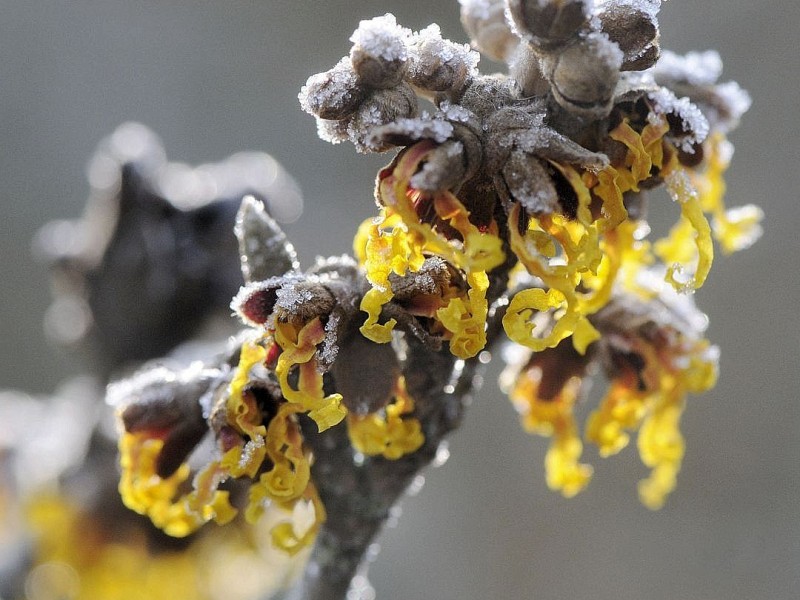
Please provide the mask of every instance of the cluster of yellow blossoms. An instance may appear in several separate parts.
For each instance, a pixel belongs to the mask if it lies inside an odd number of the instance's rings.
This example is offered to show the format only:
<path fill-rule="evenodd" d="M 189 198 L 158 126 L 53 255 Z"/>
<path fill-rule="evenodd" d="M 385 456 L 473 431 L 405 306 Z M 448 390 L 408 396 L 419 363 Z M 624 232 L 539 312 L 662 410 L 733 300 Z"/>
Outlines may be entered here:
<path fill-rule="evenodd" d="M 627 291 L 645 300 L 657 293 L 637 282 L 640 273 L 660 259 L 666 267 L 665 280 L 680 293 L 696 291 L 706 279 L 713 259 L 713 237 L 728 252 L 749 246 L 759 235 L 760 210 L 752 206 L 727 211 L 721 199 L 724 191 L 723 173 L 731 155 L 729 143 L 717 133 L 704 144 L 705 160 L 698 171 L 681 166 L 678 150 L 665 138 L 670 129 L 665 116 L 651 113 L 645 122 L 634 126 L 626 117 L 609 135 L 627 149 L 623 161 L 596 172 L 548 161 L 568 183 L 578 200 L 575 219 L 559 214 L 527 215 L 518 203 L 507 210 L 509 246 L 523 269 L 539 283 L 515 293 L 506 308 L 502 323 L 509 339 L 537 353 L 553 348 L 568 338 L 579 355 L 602 336 L 591 321 L 616 293 Z M 437 255 L 462 272 L 466 285 L 452 285 L 417 314 L 433 319 L 433 330 L 449 340 L 451 353 L 463 359 L 475 356 L 486 344 L 488 272 L 505 260 L 496 222 L 478 229 L 463 204 L 449 191 L 427 195 L 408 186 L 412 175 L 418 171 L 436 144 L 425 140 L 403 150 L 395 164 L 379 176 L 378 197 L 383 206 L 380 217 L 362 224 L 354 248 L 372 286 L 360 305 L 369 316 L 361 330 L 366 337 L 378 343 L 389 341 L 394 322 L 378 323 L 381 307 L 393 297 L 389 274 L 402 276 L 419 269 L 426 256 Z M 648 385 L 639 390 L 627 376 L 613 381 L 607 396 L 588 422 L 586 438 L 597 444 L 603 457 L 618 452 L 629 441 L 625 431 L 640 428 L 639 447 L 643 462 L 652 469 L 651 477 L 640 484 L 640 497 L 647 506 L 657 508 L 672 489 L 684 450 L 678 424 L 686 393 L 704 391 L 715 385 L 716 359 L 707 340 L 682 340 L 670 347 L 670 357 L 654 347 L 642 347 L 648 370 Z M 580 389 L 579 380 L 567 381 L 556 398 L 541 399 L 537 391 L 539 373 L 534 370 L 522 372 L 510 392 L 528 430 L 554 437 L 545 461 L 548 486 L 570 497 L 584 488 L 591 475 L 591 467 L 578 463 L 583 447 L 572 412 Z M 651 245 L 644 240 L 640 224 L 629 218 L 622 199 L 625 192 L 638 192 L 641 184 L 655 174 L 664 179 L 670 196 L 680 205 L 680 220 L 667 237 Z M 710 227 L 706 214 L 714 218 Z"/>
<path fill-rule="evenodd" d="M 323 378 L 317 364 L 317 350 L 325 335 L 323 321 L 316 317 L 301 326 L 275 321 L 274 329 L 243 343 L 239 362 L 227 392 L 225 415 L 228 429 L 219 455 L 194 475 L 189 492 L 185 490 L 192 469 L 185 462 L 170 477 L 162 478 L 157 473 L 157 460 L 164 444 L 162 431 L 124 432 L 119 443 L 122 472 L 119 488 L 126 506 L 149 517 L 156 526 L 173 536 L 184 537 L 210 521 L 225 525 L 237 515 L 228 491 L 219 489 L 226 480 L 248 480 L 249 488 L 244 514 L 247 522 L 256 523 L 269 506 L 281 510 L 286 518 L 271 528 L 272 543 L 291 555 L 310 545 L 325 518 L 325 510 L 310 475 L 312 457 L 304 447 L 297 415 L 303 413 L 313 420 L 321 432 L 341 422 L 348 415 L 340 394 L 324 395 Z M 362 453 L 396 459 L 419 448 L 424 440 L 419 421 L 410 416 L 414 405 L 400 375 L 394 385 L 394 400 L 378 413 L 348 416 L 347 425 L 353 446 Z M 266 415 L 250 387 L 252 370 L 266 366 L 276 355 L 274 370 L 282 395 L 275 415 Z"/>
<path fill-rule="evenodd" d="M 460 358 L 474 357 L 486 344 L 485 326 L 487 315 L 486 293 L 489 283 L 486 273 L 501 264 L 505 258 L 495 222 L 483 231 L 470 221 L 468 211 L 453 193 L 444 191 L 430 198 L 409 187 L 409 181 L 437 145 L 425 140 L 408 148 L 399 157 L 395 168 L 383 174 L 379 182 L 379 195 L 385 205 L 379 218 L 363 223 L 354 241 L 354 252 L 366 271 L 366 276 L 372 286 L 361 302 L 361 309 L 370 316 L 360 330 L 364 336 L 378 344 L 390 341 L 395 322 L 391 320 L 384 324 L 377 323 L 382 307 L 394 297 L 389 279 L 390 272 L 402 276 L 420 269 L 427 254 L 437 256 L 465 273 L 468 292 L 451 285 L 440 297 L 426 304 L 418 316 L 434 316 L 442 329 L 441 333 L 450 341 L 451 352 Z M 420 219 L 418 203 L 429 200 L 436 216 L 461 235 L 461 243 L 453 244 Z"/>
<path fill-rule="evenodd" d="M 676 148 L 664 138 L 670 129 L 665 117 L 653 114 L 636 126 L 624 118 L 609 136 L 626 148 L 623 160 L 596 172 L 550 161 L 552 167 L 568 184 L 578 200 L 575 219 L 557 213 L 528 215 L 518 203 L 507 209 L 507 245 L 530 284 L 511 296 L 502 319 L 508 338 L 535 353 L 543 353 L 565 342 L 581 356 L 603 336 L 593 322 L 615 293 L 631 293 L 645 300 L 657 293 L 639 283 L 639 274 L 659 257 L 666 267 L 666 280 L 679 292 L 694 291 L 705 282 L 713 257 L 713 236 L 727 252 L 747 246 L 757 235 L 759 212 L 751 207 L 728 212 L 722 203 L 723 173 L 731 153 L 726 141 L 717 135 L 706 142 L 704 168 L 694 171 L 681 166 Z M 186 536 L 207 522 L 228 523 L 238 513 L 222 484 L 228 480 L 249 480 L 245 518 L 254 523 L 269 505 L 283 509 L 289 517 L 271 529 L 273 544 L 291 554 L 310 544 L 325 517 L 325 510 L 310 475 L 312 457 L 305 448 L 297 416 L 305 413 L 321 431 L 345 421 L 353 447 L 364 454 L 396 459 L 418 449 L 424 442 L 421 424 L 413 415 L 414 403 L 400 374 L 393 384 L 392 401 L 374 413 L 349 415 L 340 393 L 326 394 L 317 354 L 326 336 L 324 320 L 319 315 L 301 322 L 273 319 L 259 335 L 243 343 L 239 363 L 226 394 L 225 417 L 230 434 L 220 444 L 219 456 L 193 475 L 186 462 L 171 476 L 161 479 L 155 471 L 165 432 L 149 431 L 123 434 L 120 445 L 123 472 L 120 487 L 124 502 L 173 536 Z M 453 355 L 464 360 L 476 356 L 487 344 L 489 272 L 507 261 L 497 222 L 475 225 L 465 205 L 450 191 L 427 194 L 413 188 L 409 182 L 438 145 L 424 140 L 405 149 L 379 177 L 380 216 L 361 225 L 353 245 L 371 286 L 359 305 L 368 316 L 359 331 L 374 343 L 389 343 L 396 321 L 379 322 L 383 307 L 395 297 L 390 279 L 418 272 L 428 256 L 445 260 L 454 274 L 437 293 L 416 299 L 406 310 L 415 317 L 424 317 L 431 334 L 446 340 Z M 631 368 L 615 375 L 606 398 L 588 420 L 585 438 L 598 445 L 601 456 L 613 455 L 628 443 L 628 431 L 638 429 L 640 455 L 653 472 L 640 486 L 640 497 L 648 507 L 659 507 L 673 487 L 684 450 L 678 424 L 686 394 L 710 389 L 716 379 L 716 360 L 707 341 L 677 335 L 664 348 L 650 340 L 637 340 L 635 350 L 644 361 L 643 374 Z M 540 395 L 541 368 L 522 369 L 509 392 L 528 430 L 554 437 L 545 461 L 548 485 L 570 497 L 586 487 L 592 468 L 579 462 L 583 447 L 573 412 L 580 390 L 579 376 L 563 382 L 555 396 Z M 669 192 L 681 208 L 680 220 L 667 237 L 651 247 L 642 237 L 640 225 L 628 217 L 622 197 L 656 174 L 665 180 Z M 252 369 L 270 365 L 281 388 L 275 415 L 267 415 L 250 388 Z M 713 215 L 714 227 L 709 226 L 705 213 Z"/>

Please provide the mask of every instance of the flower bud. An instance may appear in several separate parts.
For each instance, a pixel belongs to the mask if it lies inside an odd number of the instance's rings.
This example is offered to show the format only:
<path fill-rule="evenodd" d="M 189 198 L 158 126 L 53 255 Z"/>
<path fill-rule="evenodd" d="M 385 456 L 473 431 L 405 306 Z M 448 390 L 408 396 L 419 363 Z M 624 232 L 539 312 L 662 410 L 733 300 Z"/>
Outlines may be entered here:
<path fill-rule="evenodd" d="M 392 148 L 392 144 L 373 144 L 370 135 L 374 128 L 397 120 L 401 118 L 416 116 L 417 110 L 417 101 L 416 96 L 408 84 L 403 83 L 392 89 L 375 91 L 359 109 L 352 119 L 348 127 L 348 136 L 356 147 L 357 151 L 362 153 L 375 152 L 384 152 Z"/>
<path fill-rule="evenodd" d="M 411 50 L 411 58 L 409 66 L 408 81 L 414 85 L 424 90 L 439 92 L 451 90 L 460 91 L 464 86 L 476 73 L 478 58 L 477 54 L 465 45 L 456 44 L 448 40 L 442 39 L 439 27 L 434 24 L 421 31 L 415 38 Z"/>
<path fill-rule="evenodd" d="M 301 90 L 298 96 L 303 110 L 322 119 L 331 120 L 339 120 L 347 117 L 356 111 L 368 93 L 368 89 L 359 83 L 359 79 L 348 58 L 344 58 L 338 64 L 328 71 L 311 76 Z"/>
<path fill-rule="evenodd" d="M 587 0 L 508 0 L 509 14 L 521 37 L 536 46 L 545 49 L 556 47 L 568 42 L 589 19 L 591 1 Z"/>
<path fill-rule="evenodd" d="M 519 38 L 512 32 L 505 17 L 505 2 L 501 0 L 459 0 L 461 7 L 461 21 L 472 42 L 473 47 L 490 58 L 497 61 L 507 61 L 519 44 Z"/>
<path fill-rule="evenodd" d="M 614 92 L 619 76 L 623 55 L 619 48 L 603 34 L 592 33 L 568 47 L 562 52 L 548 55 L 543 62 L 543 70 L 550 81 L 553 94 L 557 102 L 568 111 L 582 117 L 595 119 L 604 117 L 610 111 Z"/>
<path fill-rule="evenodd" d="M 385 89 L 393 87 L 400 83 L 405 71 L 408 52 L 406 38 L 410 37 L 410 31 L 397 25 L 394 15 L 389 14 L 369 20 L 361 21 L 358 28 L 349 39 L 354 43 L 350 53 L 350 59 L 353 69 L 357 75 L 361 84 L 374 89 Z"/>
<path fill-rule="evenodd" d="M 609 39 L 618 45 L 624 56 L 621 70 L 626 71 L 647 69 L 655 64 L 660 54 L 658 25 L 656 17 L 652 12 L 638 7 L 630 0 L 615 0 L 604 5 L 603 10 L 599 15 L 602 31 L 608 35 Z"/>

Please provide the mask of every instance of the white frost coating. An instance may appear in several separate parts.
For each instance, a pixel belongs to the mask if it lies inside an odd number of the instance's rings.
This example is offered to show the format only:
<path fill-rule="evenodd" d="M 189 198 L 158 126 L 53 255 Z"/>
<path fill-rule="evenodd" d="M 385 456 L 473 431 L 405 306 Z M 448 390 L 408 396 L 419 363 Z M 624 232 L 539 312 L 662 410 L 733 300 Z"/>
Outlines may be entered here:
<path fill-rule="evenodd" d="M 692 184 L 690 179 L 686 172 L 682 170 L 676 170 L 667 175 L 665 180 L 667 190 L 672 200 L 680 204 L 685 204 L 690 199 L 696 199 L 697 195 L 697 191 Z"/>
<path fill-rule="evenodd" d="M 446 119 L 452 122 L 467 123 L 475 116 L 472 112 L 460 105 L 456 104 L 452 104 L 444 100 L 440 105 L 439 109 Z"/>
<path fill-rule="evenodd" d="M 491 15 L 492 6 L 499 3 L 497 0 L 459 0 L 459 4 L 461 5 L 461 15 L 468 15 L 470 18 L 488 20 Z"/>
<path fill-rule="evenodd" d="M 240 457 L 238 465 L 240 469 L 245 469 L 252 459 L 256 450 L 264 447 L 265 443 L 264 437 L 260 435 L 256 435 L 256 437 L 247 442 L 244 446 Z"/>
<path fill-rule="evenodd" d="M 425 28 L 413 34 L 412 42 L 414 47 L 417 48 L 425 42 L 436 42 L 440 49 L 439 57 L 443 62 L 450 63 L 456 63 L 466 65 L 473 76 L 477 74 L 477 68 L 480 58 L 480 54 L 471 48 L 469 44 L 459 44 L 446 39 L 442 37 L 440 27 L 437 23 L 432 23 Z"/>
<path fill-rule="evenodd" d="M 276 305 L 290 312 L 296 312 L 305 304 L 312 302 L 315 298 L 315 294 L 311 290 L 302 288 L 298 289 L 297 286 L 291 284 L 282 286 L 276 290 Z"/>
<path fill-rule="evenodd" d="M 396 120 L 393 124 L 389 125 L 392 129 L 402 133 L 411 138 L 416 140 L 429 139 L 441 144 L 453 135 L 453 128 L 452 124 L 440 118 L 402 118 Z"/>
<path fill-rule="evenodd" d="M 725 129 L 730 130 L 737 126 L 742 115 L 749 110 L 752 104 L 752 100 L 748 92 L 740 87 L 736 81 L 731 81 L 715 86 L 715 92 L 724 102 L 729 112 L 728 122 Z"/>
<path fill-rule="evenodd" d="M 371 55 L 389 61 L 405 61 L 409 55 L 406 41 L 411 35 L 411 31 L 398 25 L 394 15 L 387 13 L 386 15 L 368 20 L 362 20 L 350 39 L 354 44 Z"/>
<path fill-rule="evenodd" d="M 340 120 L 342 121 L 327 120 L 316 117 L 317 133 L 319 138 L 332 144 L 338 144 L 348 139 L 348 135 L 347 130 L 350 119 Z"/>
<path fill-rule="evenodd" d="M 328 317 L 327 321 L 324 328 L 325 332 L 325 339 L 326 343 L 322 344 L 318 349 L 319 358 L 318 365 L 318 369 L 321 369 L 323 365 L 330 365 L 334 363 L 338 355 L 339 348 L 335 343 L 337 332 L 340 326 L 341 320 L 341 315 L 336 312 L 332 312 Z"/>
<path fill-rule="evenodd" d="M 298 94 L 298 99 L 303 111 L 309 114 L 316 115 L 315 101 L 319 105 L 323 104 L 330 107 L 337 108 L 343 105 L 346 98 L 358 84 L 358 77 L 352 67 L 349 57 L 343 57 L 334 67 L 327 71 L 310 76 Z M 316 90 L 317 97 L 312 96 L 312 90 Z M 319 91 L 320 86 L 324 86 L 323 91 Z"/>
<path fill-rule="evenodd" d="M 604 64 L 609 65 L 614 65 L 617 72 L 624 61 L 624 54 L 617 43 L 612 41 L 607 33 L 602 31 L 596 31 L 585 35 L 586 39 L 594 41 L 593 48 L 595 55 L 602 59 Z"/>
<path fill-rule="evenodd" d="M 670 51 L 665 50 L 654 67 L 653 71 L 657 79 L 664 78 L 671 81 L 684 82 L 697 86 L 712 85 L 716 82 L 721 74 L 723 66 L 721 57 L 717 51 L 713 50 L 702 52 L 690 52 L 683 56 Z"/>
<path fill-rule="evenodd" d="M 678 98 L 671 92 L 664 88 L 649 92 L 648 96 L 653 103 L 653 107 L 656 114 L 674 114 L 680 118 L 686 131 L 691 133 L 681 139 L 681 149 L 686 152 L 692 151 L 692 146 L 705 140 L 709 132 L 709 125 L 707 120 L 700 110 L 686 97 Z"/>
<path fill-rule="evenodd" d="M 676 291 L 673 286 L 665 281 L 666 269 L 662 266 L 658 266 L 640 270 L 636 277 L 635 284 L 655 295 L 650 304 L 652 308 L 661 303 L 665 310 L 650 310 L 649 314 L 652 319 L 664 327 L 678 329 L 682 335 L 690 339 L 699 339 L 708 327 L 709 321 L 708 316 L 696 307 L 693 295 Z M 711 350 L 711 355 L 719 350 Z M 716 349 L 715 345 L 710 347 Z"/>
<path fill-rule="evenodd" d="M 460 156 L 464 153 L 464 145 L 459 141 L 454 142 L 446 151 L 447 156 L 450 158 L 454 158 Z"/>

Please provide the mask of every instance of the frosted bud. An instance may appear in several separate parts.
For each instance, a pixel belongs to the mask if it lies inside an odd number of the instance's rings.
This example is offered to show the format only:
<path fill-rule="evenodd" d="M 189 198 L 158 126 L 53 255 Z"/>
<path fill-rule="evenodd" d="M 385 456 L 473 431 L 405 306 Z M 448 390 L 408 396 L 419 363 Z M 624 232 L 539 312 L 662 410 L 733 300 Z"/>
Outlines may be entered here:
<path fill-rule="evenodd" d="M 566 48 L 563 52 L 547 55 L 543 61 L 544 73 L 551 83 L 551 88 L 556 101 L 564 108 L 575 115 L 594 119 L 603 117 L 609 113 L 624 54 L 604 34 L 592 33 Z"/>
<path fill-rule="evenodd" d="M 522 205 L 529 214 L 549 214 L 560 212 L 559 197 L 554 184 L 552 178 L 543 164 L 537 157 L 515 150 L 511 154 L 502 170 L 502 178 L 509 193 L 514 200 Z"/>
<path fill-rule="evenodd" d="M 357 75 L 353 69 L 349 59 L 344 58 L 338 64 L 328 71 L 311 76 L 301 90 L 298 96 L 302 109 L 306 112 L 325 120 L 338 120 L 343 119 L 354 113 L 369 92 L 367 88 L 359 83 Z"/>
<path fill-rule="evenodd" d="M 498 61 L 507 61 L 510 57 L 519 43 L 519 38 L 514 34 L 505 18 L 505 0 L 459 0 L 461 7 L 461 21 L 472 42 L 472 46 L 492 59 Z"/>
<path fill-rule="evenodd" d="M 478 55 L 466 45 L 457 44 L 442 38 L 438 25 L 433 24 L 421 31 L 415 36 L 411 47 L 409 68 L 407 78 L 412 84 L 424 90 L 436 92 L 452 91 L 460 91 L 477 72 Z"/>
<path fill-rule="evenodd" d="M 402 80 L 408 55 L 406 39 L 411 35 L 410 30 L 400 27 L 392 14 L 389 14 L 369 20 L 361 21 L 358 28 L 349 39 L 354 43 L 350 53 L 350 61 L 362 84 L 370 88 L 381 89 L 393 87 Z"/>
<path fill-rule="evenodd" d="M 411 87 L 407 83 L 403 83 L 395 88 L 384 90 L 376 90 L 359 109 L 350 122 L 348 128 L 348 136 L 356 147 L 357 151 L 362 153 L 375 152 L 384 152 L 392 148 L 392 144 L 384 143 L 376 143 L 371 135 L 373 128 L 404 118 L 416 116 L 417 110 L 417 99 Z"/>
<path fill-rule="evenodd" d="M 615 0 L 606 3 L 599 15 L 602 31 L 608 35 L 609 39 L 617 44 L 623 53 L 623 59 L 622 70 L 644 70 L 654 65 L 658 59 L 660 51 L 658 42 L 659 34 L 657 18 L 653 11 L 640 8 L 635 0 Z"/>
<path fill-rule="evenodd" d="M 591 4 L 591 0 L 508 0 L 509 14 L 521 37 L 536 46 L 544 49 L 559 46 L 573 38 L 589 19 Z"/>
<path fill-rule="evenodd" d="M 338 144 L 349 139 L 347 131 L 350 119 L 336 120 L 327 120 L 317 117 L 316 121 L 318 138 L 333 144 Z"/>

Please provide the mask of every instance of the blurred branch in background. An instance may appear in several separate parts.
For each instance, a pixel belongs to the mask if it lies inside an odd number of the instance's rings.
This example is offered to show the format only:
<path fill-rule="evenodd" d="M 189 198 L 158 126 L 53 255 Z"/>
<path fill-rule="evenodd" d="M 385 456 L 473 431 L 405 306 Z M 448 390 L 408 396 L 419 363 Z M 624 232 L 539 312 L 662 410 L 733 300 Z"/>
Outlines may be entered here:
<path fill-rule="evenodd" d="M 165 535 L 148 520 L 123 507 L 118 490 L 118 454 L 112 406 L 105 403 L 105 386 L 112 377 L 160 356 L 158 370 L 197 368 L 197 359 L 226 353 L 226 339 L 237 331 L 230 317 L 230 300 L 242 283 L 234 224 L 242 196 L 257 198 L 283 219 L 295 220 L 303 204 L 295 181 L 268 155 L 261 153 L 236 154 L 223 162 L 196 167 L 167 162 L 160 140 L 144 126 L 128 122 L 101 143 L 89 166 L 90 197 L 82 219 L 48 223 L 37 235 L 36 248 L 52 267 L 54 300 L 44 320 L 53 337 L 86 357 L 86 373 L 64 383 L 52 396 L 35 398 L 21 392 L 5 391 L 0 406 L 0 452 L 2 456 L 2 554 L 0 598 L 254 598 L 283 580 L 292 562 L 268 544 L 269 517 L 252 529 L 239 528 L 216 536 L 212 545 L 197 537 L 182 541 Z M 197 442 L 191 416 L 201 408 L 178 415 L 185 436 L 176 438 L 176 445 Z M 220 377 L 220 370 L 205 369 L 205 376 Z"/>

